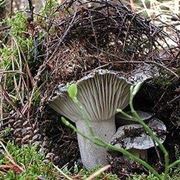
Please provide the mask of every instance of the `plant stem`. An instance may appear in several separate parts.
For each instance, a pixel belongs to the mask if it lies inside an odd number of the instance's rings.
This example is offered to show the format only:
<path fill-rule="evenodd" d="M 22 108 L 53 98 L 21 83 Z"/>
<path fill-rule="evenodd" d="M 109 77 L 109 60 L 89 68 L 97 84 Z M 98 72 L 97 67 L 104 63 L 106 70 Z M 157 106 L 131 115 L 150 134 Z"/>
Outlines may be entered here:
<path fill-rule="evenodd" d="M 131 153 L 126 150 L 122 148 L 116 147 L 108 143 L 107 143 L 95 136 L 91 136 L 91 137 L 85 135 L 70 123 L 63 117 L 61 119 L 64 124 L 72 129 L 77 133 L 79 133 L 79 134 L 93 143 L 97 145 L 110 150 L 117 151 L 121 153 L 127 157 L 129 159 L 131 159 L 141 164 L 148 169 L 151 173 L 155 174 L 158 178 L 162 180 L 162 178 L 154 168 L 144 161 Z"/>
<path fill-rule="evenodd" d="M 161 150 L 164 154 L 165 166 L 164 176 L 164 180 L 168 179 L 167 178 L 168 173 L 169 169 L 169 155 L 167 151 L 160 141 L 159 140 L 154 134 L 154 132 L 147 126 L 149 125 L 146 125 L 139 115 L 138 115 L 133 106 L 133 100 L 134 96 L 132 94 L 132 90 L 133 90 L 131 87 L 130 103 L 129 103 L 131 111 L 135 120 L 143 126 L 145 130 L 158 145 Z"/>
<path fill-rule="evenodd" d="M 180 164 L 180 160 L 176 160 L 176 161 L 169 165 L 169 169 L 172 168 L 177 165 Z"/>
<path fill-rule="evenodd" d="M 156 175 L 159 179 L 163 179 L 161 177 L 155 169 L 143 160 L 134 155 L 126 150 L 122 148 L 117 147 L 105 142 L 98 138 L 95 138 L 95 140 L 93 142 L 98 145 L 101 146 L 102 146 L 107 149 L 120 152 L 121 153 L 127 157 L 127 158 L 137 162 L 141 164 L 145 167 L 152 173 Z"/>

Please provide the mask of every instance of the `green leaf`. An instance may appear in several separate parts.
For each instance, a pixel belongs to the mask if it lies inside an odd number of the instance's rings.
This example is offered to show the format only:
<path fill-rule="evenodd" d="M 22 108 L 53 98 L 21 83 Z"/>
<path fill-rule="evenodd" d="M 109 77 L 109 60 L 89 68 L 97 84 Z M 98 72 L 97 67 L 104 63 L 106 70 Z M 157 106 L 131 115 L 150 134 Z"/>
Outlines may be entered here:
<path fill-rule="evenodd" d="M 74 100 L 78 99 L 77 98 L 77 93 L 78 89 L 77 91 L 77 85 L 75 84 L 71 84 L 68 88 L 68 93 L 69 97 L 73 99 Z"/>
<path fill-rule="evenodd" d="M 61 117 L 61 121 L 67 126 L 71 125 L 70 124 L 64 117 Z"/>

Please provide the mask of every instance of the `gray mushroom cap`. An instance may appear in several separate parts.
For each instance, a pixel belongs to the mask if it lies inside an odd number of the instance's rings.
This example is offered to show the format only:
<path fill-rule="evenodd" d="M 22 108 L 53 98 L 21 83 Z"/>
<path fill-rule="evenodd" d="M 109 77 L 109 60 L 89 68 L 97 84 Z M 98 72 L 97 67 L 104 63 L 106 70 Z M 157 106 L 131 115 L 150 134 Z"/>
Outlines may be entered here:
<path fill-rule="evenodd" d="M 151 78 L 159 76 L 159 69 L 155 66 L 151 64 L 150 64 L 145 63 L 141 64 L 135 69 L 131 72 L 129 77 L 128 80 L 134 83 L 143 82 L 149 79 L 153 79 Z"/>
<path fill-rule="evenodd" d="M 131 83 L 127 82 L 127 80 L 113 71 L 103 70 L 99 70 L 93 72 L 79 80 L 76 83 L 78 87 L 78 93 L 77 97 L 83 106 L 87 114 L 88 119 L 91 119 L 91 121 L 103 121 L 109 119 L 115 115 L 117 107 L 123 109 L 127 106 L 129 102 L 129 98 L 130 88 Z M 50 100 L 49 104 L 53 109 L 66 117 L 74 122 L 78 121 L 80 116 L 82 116 L 80 108 L 68 97 L 67 90 L 67 85 L 63 86 L 61 84 L 56 92 L 57 96 L 54 97 Z"/>
<path fill-rule="evenodd" d="M 134 149 L 143 150 L 148 149 L 155 146 L 154 142 L 151 137 L 144 132 L 143 127 L 139 124 L 131 124 L 129 125 L 125 125 L 120 127 L 117 131 L 112 138 L 110 143 L 118 147 L 127 149 Z M 157 119 L 152 119 L 148 124 L 150 128 L 152 128 L 156 134 L 161 133 L 163 134 L 157 137 L 161 138 L 160 139 L 161 144 L 162 143 L 164 142 L 166 137 L 165 133 L 166 131 L 166 127 L 163 122 Z"/>
<path fill-rule="evenodd" d="M 89 124 L 92 129 L 94 134 L 106 142 L 109 142 L 112 137 L 115 133 L 116 129 L 115 124 L 115 116 L 117 108 L 123 109 L 127 106 L 129 102 L 130 90 L 131 83 L 127 82 L 127 80 L 113 71 L 103 70 L 99 70 L 93 72 L 76 82 L 78 89 L 77 98 L 80 103 L 82 107 L 81 107 L 71 99 L 68 95 L 67 90 L 67 86 L 60 86 L 56 93 L 58 94 L 50 100 L 49 105 L 56 111 L 67 118 L 76 123 L 77 129 L 81 131 L 85 136 L 91 136 L 90 131 L 84 118 L 89 121 Z M 98 165 L 103 165 L 107 164 L 106 156 L 107 154 L 106 149 L 99 147 L 92 143 L 87 139 L 83 137 L 79 134 L 77 134 L 79 147 L 82 161 L 85 167 L 89 169 L 94 167 Z M 82 112 L 82 108 L 84 109 L 85 116 L 83 116 Z"/>

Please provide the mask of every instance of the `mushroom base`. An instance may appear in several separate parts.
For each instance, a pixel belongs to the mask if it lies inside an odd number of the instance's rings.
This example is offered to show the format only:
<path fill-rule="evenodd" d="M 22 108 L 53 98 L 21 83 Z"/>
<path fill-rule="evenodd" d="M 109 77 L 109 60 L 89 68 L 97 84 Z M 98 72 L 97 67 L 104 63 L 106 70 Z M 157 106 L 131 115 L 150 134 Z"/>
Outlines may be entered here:
<path fill-rule="evenodd" d="M 146 161 L 147 161 L 148 157 L 147 152 L 147 150 L 133 149 L 131 149 L 127 150 L 134 155 L 135 155 L 140 158 Z"/>
<path fill-rule="evenodd" d="M 80 150 L 81 158 L 83 165 L 88 169 L 94 168 L 96 166 L 109 164 L 107 162 L 107 151 L 106 149 L 96 145 L 91 142 L 87 139 L 78 134 L 77 136 L 78 138 L 78 142 Z M 116 129 L 115 124 L 115 119 L 114 117 L 111 119 L 99 122 L 97 122 L 91 121 L 90 124 L 94 134 L 95 135 L 100 138 L 106 142 L 110 142 L 110 140 L 115 133 Z M 82 121 L 77 121 L 76 124 L 77 129 L 83 133 L 85 135 L 89 137 L 91 136 L 89 129 L 85 121 L 81 120 Z"/>

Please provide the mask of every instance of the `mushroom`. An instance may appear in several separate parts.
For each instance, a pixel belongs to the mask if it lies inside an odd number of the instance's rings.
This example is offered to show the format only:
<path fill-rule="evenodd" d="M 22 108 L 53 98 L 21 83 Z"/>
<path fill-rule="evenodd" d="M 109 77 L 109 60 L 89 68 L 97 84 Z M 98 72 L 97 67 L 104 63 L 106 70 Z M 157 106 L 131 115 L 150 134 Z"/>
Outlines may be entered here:
<path fill-rule="evenodd" d="M 145 160 L 147 160 L 147 149 L 154 147 L 156 145 L 157 147 L 157 143 L 155 144 L 151 137 L 145 133 L 142 125 L 138 124 L 128 124 L 130 125 L 126 125 L 119 127 L 117 131 L 112 138 L 110 143 L 116 146 L 117 147 L 124 148 L 128 150 L 132 153 L 136 155 Z M 159 138 L 161 143 L 162 143 L 165 141 L 166 135 L 165 137 L 166 127 L 163 122 L 158 119 L 154 118 L 149 121 L 148 126 L 153 129 L 153 131 L 157 134 Z"/>
<path fill-rule="evenodd" d="M 77 85 L 78 89 L 77 98 L 81 104 L 85 112 L 89 125 L 92 129 L 94 134 L 106 142 L 109 142 L 112 137 L 116 132 L 115 121 L 115 117 L 116 109 L 119 108 L 123 109 L 127 106 L 129 102 L 130 88 L 131 84 L 129 83 L 122 77 L 113 71 L 103 70 L 97 70 L 83 78 L 77 81 Z M 58 95 L 51 100 L 49 104 L 51 108 L 72 121 L 75 122 L 77 129 L 87 136 L 91 136 L 90 130 L 87 124 L 85 119 L 83 119 L 82 110 L 68 95 L 66 86 L 61 86 L 58 91 Z M 98 165 L 103 165 L 107 164 L 106 156 L 107 154 L 106 149 L 98 146 L 94 144 L 87 139 L 83 137 L 79 134 L 77 134 L 78 140 L 79 150 L 80 148 L 81 159 L 84 166 L 89 169 L 94 167 Z"/>

